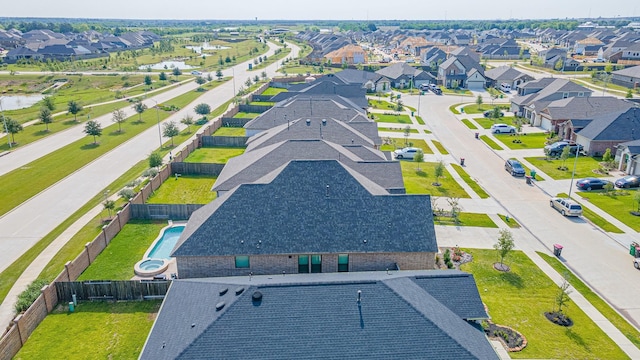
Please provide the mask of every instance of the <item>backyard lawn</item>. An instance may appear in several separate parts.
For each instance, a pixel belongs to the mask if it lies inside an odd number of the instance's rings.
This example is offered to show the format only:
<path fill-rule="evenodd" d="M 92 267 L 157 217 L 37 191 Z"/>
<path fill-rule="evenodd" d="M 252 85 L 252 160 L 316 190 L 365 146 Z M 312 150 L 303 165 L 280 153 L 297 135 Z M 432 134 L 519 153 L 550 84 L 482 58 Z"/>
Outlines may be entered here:
<path fill-rule="evenodd" d="M 228 127 L 224 126 L 219 128 L 212 134 L 215 136 L 238 136 L 242 137 L 246 136 L 246 131 L 244 128 L 240 127 Z"/>
<path fill-rule="evenodd" d="M 405 161 L 401 162 L 402 173 L 407 194 L 429 194 L 438 197 L 446 197 L 469 198 L 469 196 L 466 192 L 445 169 L 443 176 L 438 179 L 440 186 L 432 185 L 436 180 L 434 175 L 434 171 L 437 163 L 428 162 L 420 163 Z M 420 167 L 420 171 L 417 170 L 418 164 Z"/>
<path fill-rule="evenodd" d="M 216 192 L 210 191 L 217 177 L 189 175 L 184 175 L 177 178 L 173 177 L 168 178 L 151 196 L 146 203 L 153 204 L 206 204 L 212 201 L 216 198 Z"/>
<path fill-rule="evenodd" d="M 487 214 L 475 213 L 461 212 L 459 215 L 459 222 L 460 223 L 456 224 L 451 217 L 446 217 L 442 216 L 434 217 L 434 225 L 459 226 L 470 226 L 477 227 L 496 228 L 498 227 L 491 219 Z"/>
<path fill-rule="evenodd" d="M 161 301 L 139 301 L 137 302 L 81 302 L 75 309 L 75 313 L 68 313 L 65 308 L 60 307 L 49 314 L 33 333 L 26 344 L 18 353 L 14 359 L 18 360 L 27 359 L 138 359 L 161 304 Z"/>
<path fill-rule="evenodd" d="M 392 144 L 385 144 L 381 146 L 380 151 L 393 151 L 407 146 L 411 146 L 416 147 L 422 149 L 424 154 L 433 154 L 432 149 L 428 145 L 425 140 L 419 139 L 392 138 L 390 138 Z M 407 143 L 404 142 L 407 141 Z"/>
<path fill-rule="evenodd" d="M 563 166 L 563 160 L 557 159 L 548 160 L 543 157 L 526 157 L 525 160 L 526 160 L 541 171 L 547 174 L 552 178 L 556 180 L 565 179 L 570 179 L 572 176 L 573 166 L 576 158 L 572 156 L 564 162 L 564 164 L 569 170 L 559 170 L 558 167 Z M 594 169 L 598 169 L 600 158 L 586 157 L 582 156 L 577 159 L 575 174 L 575 179 L 578 179 L 586 177 L 604 177 L 607 176 L 593 172 Z"/>
<path fill-rule="evenodd" d="M 496 251 L 490 250 L 471 249 L 467 250 L 473 257 L 473 261 L 462 266 L 461 270 L 469 272 L 474 275 L 480 294 L 494 323 L 511 327 L 520 332 L 527 338 L 528 344 L 523 351 L 508 353 L 513 358 L 533 359 L 537 358 L 576 359 L 626 359 L 627 357 L 607 335 L 570 300 L 564 312 L 575 322 L 572 327 L 562 327 L 547 320 L 543 313 L 553 310 L 559 289 L 525 254 L 519 251 L 512 251 L 504 261 L 512 270 L 506 274 L 493 269 L 492 264 L 497 261 Z"/>
<path fill-rule="evenodd" d="M 640 217 L 632 215 L 630 211 L 638 211 L 638 203 L 633 201 L 633 196 L 637 190 L 633 189 L 629 190 L 617 190 L 613 195 L 606 195 L 601 191 L 594 191 L 590 192 L 582 191 L 576 193 L 576 195 L 586 199 L 618 220 L 622 222 L 636 231 L 640 231 Z"/>
<path fill-rule="evenodd" d="M 282 92 L 287 92 L 287 89 L 283 88 L 268 87 L 263 93 L 259 94 L 261 95 L 268 96 L 273 96 L 278 94 Z"/>
<path fill-rule="evenodd" d="M 531 134 L 522 134 L 518 136 L 509 134 L 494 134 L 495 138 L 501 141 L 504 145 L 510 149 L 514 150 L 525 149 L 535 149 L 537 148 L 542 149 L 545 145 L 548 135 L 543 133 L 533 133 Z M 513 140 L 520 140 L 520 143 L 514 143 Z"/>
<path fill-rule="evenodd" d="M 408 115 L 400 114 L 396 115 L 392 114 L 374 114 L 376 123 L 377 122 L 389 123 L 412 124 L 412 122 L 409 116 Z"/>
<path fill-rule="evenodd" d="M 231 158 L 243 154 L 245 150 L 244 148 L 224 147 L 213 147 L 211 148 L 199 148 L 192 152 L 185 160 L 185 162 L 198 163 L 220 163 L 224 164 Z"/>
<path fill-rule="evenodd" d="M 232 117 L 234 118 L 251 119 L 255 118 L 260 115 L 262 114 L 260 113 L 252 113 L 242 112 L 238 112 L 237 114 Z"/>

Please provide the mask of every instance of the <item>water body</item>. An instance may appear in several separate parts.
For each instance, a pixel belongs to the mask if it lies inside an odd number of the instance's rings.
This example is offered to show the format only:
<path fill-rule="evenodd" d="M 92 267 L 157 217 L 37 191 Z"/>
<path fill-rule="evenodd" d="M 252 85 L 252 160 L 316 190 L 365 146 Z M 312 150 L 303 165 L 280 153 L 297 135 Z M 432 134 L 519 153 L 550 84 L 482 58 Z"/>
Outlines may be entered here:
<path fill-rule="evenodd" d="M 191 69 L 195 67 L 188 65 L 183 61 L 162 61 L 164 62 L 154 64 L 152 65 L 143 65 L 138 68 L 141 70 L 145 70 L 148 68 L 150 68 L 154 70 L 171 70 L 174 68 L 178 68 L 182 70 L 187 69 Z"/>
<path fill-rule="evenodd" d="M 27 108 L 32 106 L 43 99 L 45 95 L 0 95 L 0 104 L 3 110 L 15 110 L 20 109 Z"/>
<path fill-rule="evenodd" d="M 203 42 L 202 46 L 186 46 L 187 49 L 191 49 L 200 54 L 205 50 L 221 50 L 230 49 L 230 47 L 218 45 L 211 45 L 207 42 Z"/>

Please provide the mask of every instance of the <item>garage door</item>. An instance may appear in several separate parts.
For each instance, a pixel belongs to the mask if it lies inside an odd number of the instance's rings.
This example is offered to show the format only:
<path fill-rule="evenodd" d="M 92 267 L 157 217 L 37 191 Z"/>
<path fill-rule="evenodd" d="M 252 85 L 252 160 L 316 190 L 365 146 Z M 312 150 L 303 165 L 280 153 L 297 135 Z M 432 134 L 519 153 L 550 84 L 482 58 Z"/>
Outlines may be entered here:
<path fill-rule="evenodd" d="M 545 129 L 546 130 L 550 130 L 552 125 L 550 120 L 546 118 L 542 118 L 541 125 L 540 123 L 541 128 Z"/>
<path fill-rule="evenodd" d="M 483 90 L 484 88 L 484 81 L 467 81 L 467 88 L 470 90 Z"/>

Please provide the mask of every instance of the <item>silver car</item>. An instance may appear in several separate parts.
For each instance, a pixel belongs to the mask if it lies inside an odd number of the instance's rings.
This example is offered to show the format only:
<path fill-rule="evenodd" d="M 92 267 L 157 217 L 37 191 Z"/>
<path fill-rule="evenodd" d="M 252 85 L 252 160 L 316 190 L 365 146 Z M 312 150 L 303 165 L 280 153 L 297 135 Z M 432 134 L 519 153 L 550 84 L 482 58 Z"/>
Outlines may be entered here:
<path fill-rule="evenodd" d="M 554 197 L 550 199 L 550 207 L 554 208 L 560 212 L 564 216 L 581 216 L 583 212 L 582 206 L 571 199 Z"/>
<path fill-rule="evenodd" d="M 394 151 L 395 157 L 397 159 L 413 159 L 416 154 L 420 149 L 419 148 L 411 147 L 405 147 L 407 148 L 399 149 Z"/>

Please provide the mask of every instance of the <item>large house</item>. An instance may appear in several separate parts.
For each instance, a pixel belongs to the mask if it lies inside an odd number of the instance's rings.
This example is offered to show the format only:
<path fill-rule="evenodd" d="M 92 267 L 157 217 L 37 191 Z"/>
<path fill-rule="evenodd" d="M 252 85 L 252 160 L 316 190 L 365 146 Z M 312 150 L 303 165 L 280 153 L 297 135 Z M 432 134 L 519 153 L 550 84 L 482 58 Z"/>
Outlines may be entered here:
<path fill-rule="evenodd" d="M 377 73 L 368 71 L 352 69 L 345 69 L 334 74 L 334 76 L 342 81 L 346 84 L 358 84 L 368 92 L 387 92 L 391 91 L 391 83 L 389 79 Z"/>
<path fill-rule="evenodd" d="M 348 44 L 336 50 L 330 52 L 323 56 L 332 64 L 347 64 L 351 65 L 358 64 L 363 64 L 367 62 L 367 58 L 365 50 L 359 45 Z"/>
<path fill-rule="evenodd" d="M 392 87 L 401 89 L 408 88 L 416 88 L 423 84 L 435 83 L 435 78 L 429 73 L 412 66 L 404 62 L 399 62 L 379 70 L 376 73 L 389 79 Z"/>
<path fill-rule="evenodd" d="M 470 90 L 483 90 L 486 85 L 486 79 L 484 76 L 484 69 L 480 64 L 473 56 L 465 55 L 458 55 L 450 57 L 445 61 L 439 65 L 437 78 L 439 83 L 448 88 L 453 88 L 457 87 L 466 88 Z"/>
<path fill-rule="evenodd" d="M 617 145 L 616 150 L 615 160 L 618 165 L 618 169 L 628 174 L 633 175 L 640 175 L 640 140 L 631 140 L 633 141 L 624 142 Z"/>
<path fill-rule="evenodd" d="M 518 86 L 534 79 L 533 77 L 527 74 L 521 72 L 517 70 L 510 66 L 501 66 L 485 71 L 485 77 L 487 80 L 487 86 L 499 88 L 502 83 L 510 85 L 510 89 L 516 89 Z"/>
<path fill-rule="evenodd" d="M 640 65 L 618 70 L 612 72 L 611 81 L 614 84 L 627 87 L 627 88 L 636 89 L 640 86 Z"/>
<path fill-rule="evenodd" d="M 626 143 L 633 143 L 640 140 L 640 114 L 640 108 L 634 107 L 623 112 L 611 113 L 595 116 L 591 119 L 583 120 L 570 120 L 569 122 L 573 132 L 573 140 L 582 145 L 587 153 L 594 156 L 601 155 L 609 148 L 613 151 L 620 145 Z"/>
<path fill-rule="evenodd" d="M 575 129 L 571 126 L 581 121 L 589 121 L 599 116 L 614 113 L 622 113 L 637 105 L 632 102 L 612 97 L 599 97 L 591 96 L 589 97 L 572 97 L 553 101 L 549 103 L 542 109 L 538 110 L 540 122 L 535 126 L 540 126 L 545 129 L 550 129 L 556 133 L 563 139 L 572 139 Z"/>

